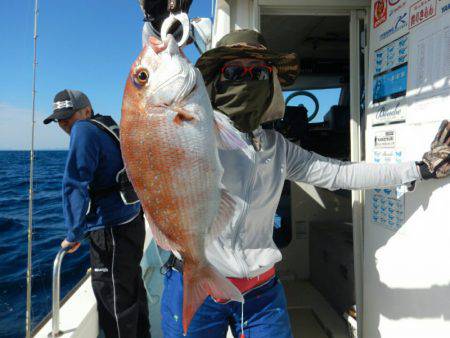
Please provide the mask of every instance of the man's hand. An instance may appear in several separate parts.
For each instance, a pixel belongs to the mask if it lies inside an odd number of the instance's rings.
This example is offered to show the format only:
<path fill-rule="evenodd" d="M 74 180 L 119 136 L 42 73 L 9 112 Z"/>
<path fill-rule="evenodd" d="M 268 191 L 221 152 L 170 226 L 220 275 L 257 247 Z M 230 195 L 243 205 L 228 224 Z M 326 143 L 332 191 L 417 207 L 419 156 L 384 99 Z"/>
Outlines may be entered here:
<path fill-rule="evenodd" d="M 436 178 L 443 178 L 450 175 L 450 121 L 444 120 L 441 125 L 435 138 L 431 145 L 431 150 L 425 153 L 423 156 L 422 162 L 418 163 L 419 168 L 423 179 Z"/>
<path fill-rule="evenodd" d="M 70 242 L 65 239 L 61 242 L 61 248 L 65 249 L 66 248 L 71 248 L 66 252 L 70 253 L 72 253 L 74 252 L 80 247 L 81 243 L 79 242 Z"/>

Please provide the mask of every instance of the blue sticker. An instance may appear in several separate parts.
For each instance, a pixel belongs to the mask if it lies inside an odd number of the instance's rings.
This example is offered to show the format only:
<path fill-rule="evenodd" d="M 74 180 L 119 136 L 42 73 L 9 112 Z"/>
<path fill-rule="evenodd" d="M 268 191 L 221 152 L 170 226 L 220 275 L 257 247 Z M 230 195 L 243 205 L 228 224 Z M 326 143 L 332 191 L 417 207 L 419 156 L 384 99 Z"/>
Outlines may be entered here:
<path fill-rule="evenodd" d="M 444 13 L 450 10 L 450 4 L 448 4 L 442 7 L 442 13 Z"/>
<path fill-rule="evenodd" d="M 400 66 L 392 68 L 391 70 L 380 74 L 374 77 L 373 92 L 373 100 L 375 103 L 384 101 L 389 98 L 393 98 L 405 95 L 407 87 L 407 63 Z"/>

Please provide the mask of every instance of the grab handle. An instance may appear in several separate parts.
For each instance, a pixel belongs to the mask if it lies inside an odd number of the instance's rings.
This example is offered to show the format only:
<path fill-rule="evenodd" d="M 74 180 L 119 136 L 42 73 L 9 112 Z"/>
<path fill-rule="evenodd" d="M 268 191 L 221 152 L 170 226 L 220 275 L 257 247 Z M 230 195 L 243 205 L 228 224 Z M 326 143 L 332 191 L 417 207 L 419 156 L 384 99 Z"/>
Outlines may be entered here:
<path fill-rule="evenodd" d="M 61 335 L 63 333 L 59 329 L 59 323 L 60 301 L 60 274 L 62 261 L 66 253 L 68 248 L 63 248 L 65 249 L 60 249 L 54 261 L 53 267 L 52 288 L 52 331 L 49 336 L 53 338 Z"/>

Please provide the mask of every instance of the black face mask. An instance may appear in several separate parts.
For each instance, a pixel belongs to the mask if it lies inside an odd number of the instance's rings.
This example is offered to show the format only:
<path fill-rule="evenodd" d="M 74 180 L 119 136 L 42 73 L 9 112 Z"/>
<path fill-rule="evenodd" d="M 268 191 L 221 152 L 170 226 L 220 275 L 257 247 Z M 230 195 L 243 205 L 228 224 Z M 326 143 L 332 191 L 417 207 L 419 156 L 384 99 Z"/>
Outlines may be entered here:
<path fill-rule="evenodd" d="M 258 128 L 262 118 L 272 99 L 272 79 L 247 81 L 222 81 L 218 78 L 212 85 L 211 92 L 211 100 L 213 107 L 228 116 L 233 122 L 236 128 L 242 132 L 250 132 Z"/>

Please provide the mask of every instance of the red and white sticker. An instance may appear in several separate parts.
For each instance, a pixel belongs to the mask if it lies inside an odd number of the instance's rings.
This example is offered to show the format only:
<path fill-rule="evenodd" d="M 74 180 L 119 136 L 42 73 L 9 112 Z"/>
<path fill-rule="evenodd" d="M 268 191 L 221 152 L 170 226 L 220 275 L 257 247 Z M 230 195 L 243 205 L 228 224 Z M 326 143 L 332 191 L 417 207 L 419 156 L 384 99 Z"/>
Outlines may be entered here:
<path fill-rule="evenodd" d="M 388 8 L 387 0 L 376 0 L 374 6 L 374 28 L 378 27 L 379 26 L 386 21 L 387 17 L 387 6 Z"/>
<path fill-rule="evenodd" d="M 390 6 L 394 6 L 398 4 L 401 0 L 389 0 L 389 4 Z"/>
<path fill-rule="evenodd" d="M 437 4 L 437 0 L 419 0 L 410 7 L 410 12 L 409 27 L 412 28 L 421 24 L 436 15 Z"/>

